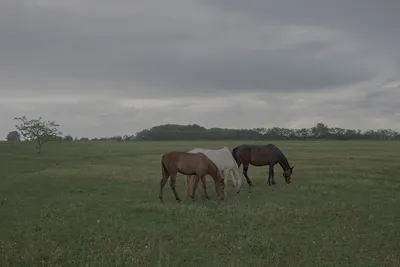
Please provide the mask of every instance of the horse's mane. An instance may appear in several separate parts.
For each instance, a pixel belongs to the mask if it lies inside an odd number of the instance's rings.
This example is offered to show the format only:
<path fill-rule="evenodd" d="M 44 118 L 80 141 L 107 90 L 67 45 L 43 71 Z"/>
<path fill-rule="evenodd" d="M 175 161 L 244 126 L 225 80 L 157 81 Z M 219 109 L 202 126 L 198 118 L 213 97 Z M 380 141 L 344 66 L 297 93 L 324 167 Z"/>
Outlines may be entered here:
<path fill-rule="evenodd" d="M 212 167 L 215 174 L 218 179 L 218 174 L 219 170 L 216 164 L 210 159 L 206 156 L 207 160 Z"/>
<path fill-rule="evenodd" d="M 266 146 L 270 146 L 274 148 L 278 153 L 280 157 L 280 159 L 282 159 L 281 165 L 283 169 L 284 164 L 285 166 L 286 164 L 287 168 L 290 168 L 290 166 L 286 156 L 284 154 L 279 148 L 272 144 L 270 144 Z"/>

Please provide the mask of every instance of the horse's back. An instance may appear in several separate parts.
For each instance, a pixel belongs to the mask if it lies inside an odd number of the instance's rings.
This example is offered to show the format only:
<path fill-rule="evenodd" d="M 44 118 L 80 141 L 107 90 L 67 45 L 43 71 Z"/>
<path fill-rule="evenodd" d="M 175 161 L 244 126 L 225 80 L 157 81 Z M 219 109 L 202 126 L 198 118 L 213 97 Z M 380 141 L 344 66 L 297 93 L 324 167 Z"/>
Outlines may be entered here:
<path fill-rule="evenodd" d="M 189 161 L 204 160 L 204 154 L 197 152 L 190 153 L 181 151 L 171 151 L 173 152 L 168 152 L 164 154 L 162 158 L 164 162 L 166 160 L 177 162 L 184 161 Z"/>
<path fill-rule="evenodd" d="M 214 151 L 209 151 L 204 154 L 209 157 L 217 166 L 219 169 L 232 168 L 237 168 L 237 165 L 230 151 L 228 150 L 212 150 Z"/>
<path fill-rule="evenodd" d="M 219 149 L 198 149 L 196 150 L 194 149 L 190 151 L 201 151 L 211 162 L 219 171 L 228 170 L 232 170 L 236 173 L 240 172 L 239 171 L 239 168 L 231 152 L 228 147 L 225 146 Z"/>
<path fill-rule="evenodd" d="M 186 152 L 189 153 L 200 153 L 198 152 L 203 153 L 201 152 L 205 151 L 205 149 L 199 148 L 195 148 Z"/>
<path fill-rule="evenodd" d="M 284 154 L 283 153 L 278 147 L 273 144 L 268 144 L 264 146 L 267 152 L 272 156 L 276 156 L 280 157 Z"/>
<path fill-rule="evenodd" d="M 233 149 L 232 154 L 233 155 L 239 156 L 241 158 L 246 158 L 250 156 L 250 152 L 251 148 L 253 145 L 245 144 L 243 144 L 238 146 Z"/>
<path fill-rule="evenodd" d="M 203 154 L 216 165 L 219 170 L 227 169 L 233 169 L 238 168 L 237 164 L 232 155 L 230 150 L 225 146 L 223 148 L 217 149 L 196 148 L 188 151 L 188 153 L 201 153 Z"/>
<path fill-rule="evenodd" d="M 210 152 L 212 152 L 210 153 L 224 150 L 228 148 L 224 147 L 220 149 L 215 149 L 199 148 L 195 148 L 186 152 L 191 153 L 205 153 L 205 154 Z"/>
<path fill-rule="evenodd" d="M 269 143 L 271 144 L 269 144 L 262 146 L 268 149 L 273 150 L 280 151 L 278 147 L 276 145 Z"/>
<path fill-rule="evenodd" d="M 275 158 L 281 154 L 280 150 L 276 146 L 272 144 L 262 145 L 248 144 L 244 144 L 238 146 L 234 149 L 233 156 L 239 160 L 249 162 L 253 165 L 258 166 L 263 166 L 271 158 Z"/>
<path fill-rule="evenodd" d="M 169 169 L 173 172 L 180 172 L 187 175 L 192 175 L 198 172 L 204 172 L 208 167 L 210 163 L 208 162 L 210 161 L 208 157 L 202 153 L 195 152 L 195 153 L 182 152 L 178 151 L 172 151 L 174 152 L 169 152 L 163 155 L 163 162 L 167 167 Z"/>
<path fill-rule="evenodd" d="M 234 160 L 231 153 L 227 147 L 224 147 L 220 149 L 214 149 L 196 148 L 188 151 L 188 153 L 201 153 L 205 155 L 215 164 L 216 164 L 219 169 L 224 169 L 222 168 L 230 167 L 234 161 Z"/>

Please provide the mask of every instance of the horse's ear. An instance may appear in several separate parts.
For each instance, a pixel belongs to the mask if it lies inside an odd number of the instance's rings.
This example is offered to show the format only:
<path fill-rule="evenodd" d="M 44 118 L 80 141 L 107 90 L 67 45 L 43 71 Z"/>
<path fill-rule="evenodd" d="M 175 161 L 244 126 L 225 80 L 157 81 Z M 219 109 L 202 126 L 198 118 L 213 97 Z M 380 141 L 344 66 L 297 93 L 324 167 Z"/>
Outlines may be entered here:
<path fill-rule="evenodd" d="M 289 169 L 293 170 L 294 166 L 293 166 Z"/>

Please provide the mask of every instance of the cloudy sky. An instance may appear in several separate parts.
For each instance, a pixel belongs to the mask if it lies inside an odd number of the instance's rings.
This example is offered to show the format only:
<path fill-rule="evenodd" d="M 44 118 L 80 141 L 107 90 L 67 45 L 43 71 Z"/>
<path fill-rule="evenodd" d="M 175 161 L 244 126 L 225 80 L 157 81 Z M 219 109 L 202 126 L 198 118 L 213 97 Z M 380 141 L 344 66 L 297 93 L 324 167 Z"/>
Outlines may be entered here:
<path fill-rule="evenodd" d="M 4 139 L 8 132 L 15 129 L 14 117 L 25 115 L 29 118 L 41 117 L 59 122 L 63 133 L 79 137 L 105 136 L 131 134 L 148 127 L 166 123 L 191 124 L 195 123 L 208 127 L 252 128 L 257 127 L 309 127 L 320 121 L 333 126 L 364 129 L 373 128 L 387 128 L 400 129 L 400 1 L 396 0 L 273 0 L 112 0 L 0 0 L 0 138 Z"/>

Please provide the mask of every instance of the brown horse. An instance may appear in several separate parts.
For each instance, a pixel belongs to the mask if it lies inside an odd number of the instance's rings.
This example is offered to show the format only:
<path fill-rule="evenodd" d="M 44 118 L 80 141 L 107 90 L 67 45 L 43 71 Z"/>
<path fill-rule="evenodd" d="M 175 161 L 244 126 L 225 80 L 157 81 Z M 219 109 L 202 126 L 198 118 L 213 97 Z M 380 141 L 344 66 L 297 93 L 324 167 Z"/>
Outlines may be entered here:
<path fill-rule="evenodd" d="M 210 199 L 206 190 L 205 175 L 208 174 L 213 178 L 215 184 L 215 188 L 218 195 L 223 201 L 224 197 L 225 187 L 225 182 L 217 166 L 207 156 L 202 153 L 172 152 L 168 152 L 162 156 L 161 164 L 162 170 L 162 178 L 160 182 L 160 187 L 159 198 L 162 203 L 163 201 L 163 188 L 169 177 L 171 177 L 170 186 L 174 194 L 176 200 L 179 202 L 181 201 L 175 188 L 176 176 L 178 172 L 185 175 L 195 175 L 196 177 L 193 185 L 191 198 L 194 202 L 194 196 L 200 179 L 201 180 L 205 198 Z"/>
<path fill-rule="evenodd" d="M 290 166 L 286 157 L 276 146 L 272 144 L 264 145 L 249 145 L 245 144 L 235 147 L 232 151 L 232 155 L 239 167 L 243 162 L 243 174 L 245 177 L 249 186 L 252 186 L 252 183 L 247 173 L 248 171 L 249 164 L 256 166 L 262 166 L 269 165 L 268 185 L 271 185 L 271 179 L 272 181 L 272 185 L 276 185 L 274 178 L 274 166 L 279 163 L 283 170 L 283 176 L 287 184 L 290 184 L 294 166 L 290 167 Z"/>

